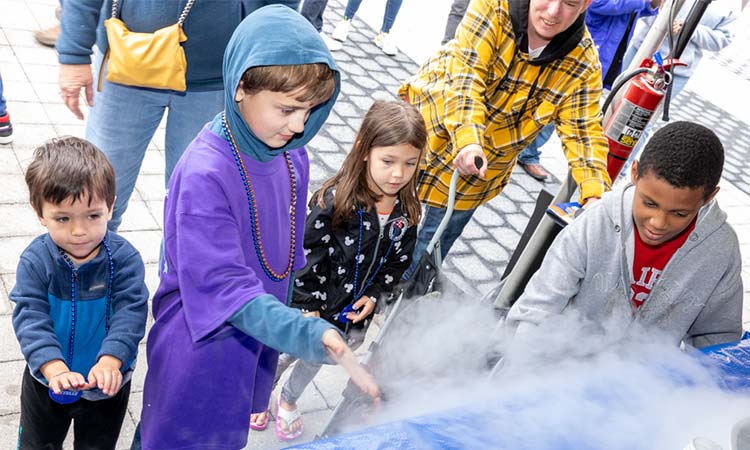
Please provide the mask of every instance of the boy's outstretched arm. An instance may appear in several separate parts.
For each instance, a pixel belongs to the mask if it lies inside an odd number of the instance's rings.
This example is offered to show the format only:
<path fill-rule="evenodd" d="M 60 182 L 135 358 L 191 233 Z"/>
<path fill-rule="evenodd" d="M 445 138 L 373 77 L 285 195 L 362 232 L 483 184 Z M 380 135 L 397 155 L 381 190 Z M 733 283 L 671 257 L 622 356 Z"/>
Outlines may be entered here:
<path fill-rule="evenodd" d="M 347 372 L 355 384 L 364 392 L 372 398 L 377 407 L 380 403 L 380 392 L 377 384 L 372 376 L 358 361 L 356 357 L 336 329 L 330 329 L 323 333 L 323 344 L 331 359 L 343 367 Z"/>
<path fill-rule="evenodd" d="M 550 317 L 562 313 L 571 301 L 578 293 L 581 281 L 585 277 L 587 268 L 586 241 L 583 231 L 585 231 L 585 214 L 561 231 L 550 247 L 539 269 L 530 279 L 522 295 L 509 311 L 506 322 L 517 335 L 523 335 L 532 331 L 539 325 Z"/>
<path fill-rule="evenodd" d="M 375 399 L 379 399 L 379 391 L 373 379 L 359 363 L 341 337 L 338 330 L 324 320 L 313 317 L 304 317 L 301 311 L 287 307 L 272 295 L 263 294 L 248 302 L 230 318 L 229 322 L 238 329 L 268 346 L 280 351 L 314 363 L 328 363 L 332 360 L 346 369 L 356 384 Z"/>

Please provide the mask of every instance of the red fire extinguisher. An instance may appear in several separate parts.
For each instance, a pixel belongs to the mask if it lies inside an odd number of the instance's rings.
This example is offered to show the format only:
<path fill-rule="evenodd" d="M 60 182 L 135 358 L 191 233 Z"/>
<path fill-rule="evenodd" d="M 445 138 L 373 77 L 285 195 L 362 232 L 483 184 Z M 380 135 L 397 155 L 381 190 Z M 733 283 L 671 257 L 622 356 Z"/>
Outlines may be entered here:
<path fill-rule="evenodd" d="M 623 83 L 633 78 L 604 126 L 604 133 L 608 140 L 609 147 L 607 167 L 611 180 L 615 179 L 624 165 L 665 95 L 671 79 L 669 69 L 670 65 L 686 65 L 676 60 L 660 64 L 649 59 L 642 62 L 641 67 L 628 76 L 623 78 Z M 623 84 L 615 87 L 610 94 L 611 98 L 615 96 L 616 92 Z"/>

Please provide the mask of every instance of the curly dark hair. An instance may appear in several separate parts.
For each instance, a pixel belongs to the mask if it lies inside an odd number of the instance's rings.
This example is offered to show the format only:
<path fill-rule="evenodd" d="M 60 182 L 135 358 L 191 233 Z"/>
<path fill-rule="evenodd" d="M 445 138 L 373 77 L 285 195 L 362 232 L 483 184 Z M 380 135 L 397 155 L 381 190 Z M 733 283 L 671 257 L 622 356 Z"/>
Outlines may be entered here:
<path fill-rule="evenodd" d="M 677 188 L 703 188 L 706 197 L 710 196 L 714 191 L 720 180 L 724 162 L 724 149 L 722 143 L 713 131 L 700 124 L 686 121 L 677 121 L 669 124 L 657 131 L 646 144 L 638 163 L 637 175 L 639 179 L 649 172 Z"/>

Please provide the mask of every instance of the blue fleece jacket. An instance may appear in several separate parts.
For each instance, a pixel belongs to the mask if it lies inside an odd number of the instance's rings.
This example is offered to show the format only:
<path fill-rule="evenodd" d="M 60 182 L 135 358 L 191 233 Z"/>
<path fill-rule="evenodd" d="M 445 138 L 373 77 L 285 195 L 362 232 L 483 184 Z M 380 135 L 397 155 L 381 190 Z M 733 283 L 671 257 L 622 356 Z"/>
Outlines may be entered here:
<path fill-rule="evenodd" d="M 87 375 L 100 356 L 111 355 L 121 360 L 125 383 L 130 378 L 140 341 L 144 335 L 148 309 L 148 291 L 144 282 L 144 266 L 138 251 L 121 236 L 108 232 L 105 238 L 111 251 L 114 276 L 111 288 L 111 303 L 109 333 L 105 332 L 107 293 L 110 275 L 109 257 L 103 246 L 95 258 L 72 270 L 61 256 L 57 246 L 47 234 L 38 237 L 22 252 L 16 274 L 16 284 L 10 294 L 10 299 L 16 304 L 12 315 L 13 326 L 25 359 L 34 378 L 46 384 L 40 369 L 47 362 L 58 359 L 65 361 L 72 371 Z M 73 361 L 68 361 L 72 322 L 72 289 L 74 278 L 76 290 L 75 321 Z M 96 393 L 85 392 L 84 398 L 97 399 Z"/>
<path fill-rule="evenodd" d="M 200 0 L 195 2 L 184 23 L 183 28 L 188 38 L 184 45 L 187 62 L 186 82 L 188 91 L 221 90 L 223 85 L 221 69 L 224 50 L 234 29 L 258 5 L 256 0 L 227 1 L 223 0 Z M 90 64 L 94 43 L 102 53 L 107 50 L 108 44 L 103 22 L 111 16 L 112 0 L 66 0 L 61 19 L 61 33 L 56 44 L 60 64 Z M 176 23 L 185 5 L 187 0 L 119 0 L 118 16 L 132 32 L 151 32 Z"/>

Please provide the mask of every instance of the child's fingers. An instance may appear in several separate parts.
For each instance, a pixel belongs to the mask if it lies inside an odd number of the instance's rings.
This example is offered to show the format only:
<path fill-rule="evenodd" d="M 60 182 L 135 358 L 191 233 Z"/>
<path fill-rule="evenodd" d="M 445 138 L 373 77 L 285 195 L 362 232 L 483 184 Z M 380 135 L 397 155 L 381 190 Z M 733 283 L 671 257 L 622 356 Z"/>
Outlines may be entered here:
<path fill-rule="evenodd" d="M 97 387 L 101 390 L 108 395 L 111 388 L 112 380 L 112 376 L 110 371 L 101 369 L 98 378 L 98 383 Z"/>
<path fill-rule="evenodd" d="M 354 310 L 358 310 L 363 307 L 369 303 L 369 297 L 365 296 L 363 296 L 355 302 L 353 306 Z"/>
<path fill-rule="evenodd" d="M 108 381 L 106 388 L 102 390 L 108 395 L 111 396 L 115 395 L 119 390 L 122 378 L 119 370 L 113 370 L 108 373 L 107 381 Z"/>
<path fill-rule="evenodd" d="M 62 387 L 60 382 L 58 379 L 54 379 L 49 382 L 49 388 L 52 389 L 55 394 L 60 394 L 62 390 Z"/>
<path fill-rule="evenodd" d="M 114 396 L 120 390 L 122 383 L 122 376 L 121 374 L 118 370 L 117 373 L 113 375 L 113 383 L 111 387 L 109 395 Z"/>

